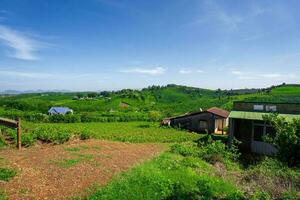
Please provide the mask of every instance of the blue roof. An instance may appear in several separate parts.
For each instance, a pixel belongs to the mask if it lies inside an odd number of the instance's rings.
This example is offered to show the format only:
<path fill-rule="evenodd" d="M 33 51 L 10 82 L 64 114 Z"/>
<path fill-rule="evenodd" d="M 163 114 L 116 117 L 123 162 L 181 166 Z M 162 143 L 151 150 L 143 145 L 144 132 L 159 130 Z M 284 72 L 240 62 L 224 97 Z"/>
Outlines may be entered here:
<path fill-rule="evenodd" d="M 55 114 L 67 114 L 68 112 L 72 112 L 73 110 L 67 107 L 51 107 L 48 112 L 48 113 Z"/>

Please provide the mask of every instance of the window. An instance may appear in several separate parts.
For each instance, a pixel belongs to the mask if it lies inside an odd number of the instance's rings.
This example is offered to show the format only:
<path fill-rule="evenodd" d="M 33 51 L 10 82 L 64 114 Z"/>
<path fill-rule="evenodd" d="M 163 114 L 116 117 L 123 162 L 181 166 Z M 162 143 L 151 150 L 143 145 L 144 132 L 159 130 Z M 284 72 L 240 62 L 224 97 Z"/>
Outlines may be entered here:
<path fill-rule="evenodd" d="M 254 125 L 254 140 L 257 141 L 263 141 L 264 130 L 264 126 L 258 125 Z"/>
<path fill-rule="evenodd" d="M 275 136 L 276 132 L 275 128 L 271 126 L 266 126 L 266 134 L 271 136 Z"/>
<path fill-rule="evenodd" d="M 205 121 L 200 121 L 200 129 L 207 129 L 207 122 Z"/>
<path fill-rule="evenodd" d="M 269 112 L 276 112 L 277 110 L 277 109 L 276 105 L 266 105 L 266 111 Z"/>
<path fill-rule="evenodd" d="M 263 136 L 268 134 L 269 135 L 274 136 L 276 134 L 276 130 L 269 124 L 263 121 L 254 121 L 253 124 L 253 140 L 258 141 L 263 141 Z"/>
<path fill-rule="evenodd" d="M 254 105 L 253 109 L 256 111 L 263 111 L 264 109 L 264 105 Z"/>

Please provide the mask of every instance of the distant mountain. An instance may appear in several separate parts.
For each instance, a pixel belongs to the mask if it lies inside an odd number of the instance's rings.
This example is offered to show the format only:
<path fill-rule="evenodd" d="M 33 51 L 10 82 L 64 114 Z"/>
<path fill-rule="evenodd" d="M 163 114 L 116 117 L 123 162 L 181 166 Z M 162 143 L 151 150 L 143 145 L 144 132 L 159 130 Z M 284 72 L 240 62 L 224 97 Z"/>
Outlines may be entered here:
<path fill-rule="evenodd" d="M 38 89 L 40 90 L 27 90 L 23 91 L 17 90 L 8 90 L 0 91 L 0 94 L 5 95 L 13 95 L 24 94 L 28 94 L 33 93 L 31 94 L 37 93 L 41 93 L 54 92 L 61 93 L 72 92 L 69 90 L 42 90 Z"/>

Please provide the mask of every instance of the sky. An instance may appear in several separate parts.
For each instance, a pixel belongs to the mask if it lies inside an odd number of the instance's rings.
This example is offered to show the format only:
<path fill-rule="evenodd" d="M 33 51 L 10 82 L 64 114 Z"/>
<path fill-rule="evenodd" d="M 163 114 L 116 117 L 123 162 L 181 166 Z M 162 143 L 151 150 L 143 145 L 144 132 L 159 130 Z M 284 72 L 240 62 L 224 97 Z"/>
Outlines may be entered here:
<path fill-rule="evenodd" d="M 266 87 L 283 83 L 300 83 L 300 1 L 296 0 L 180 0 L 39 0 L 0 0 L 0 90 L 34 90 L 38 89 L 49 90 L 65 90 L 84 91 L 115 90 L 125 88 L 137 89 L 153 85 L 177 84 L 214 89 L 218 88 L 226 89 Z"/>

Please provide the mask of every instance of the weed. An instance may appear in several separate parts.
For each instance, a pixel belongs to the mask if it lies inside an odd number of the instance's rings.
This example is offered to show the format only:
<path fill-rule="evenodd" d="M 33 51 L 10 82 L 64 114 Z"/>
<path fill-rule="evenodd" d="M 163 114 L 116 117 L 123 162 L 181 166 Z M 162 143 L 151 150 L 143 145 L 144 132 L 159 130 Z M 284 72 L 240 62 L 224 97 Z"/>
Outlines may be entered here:
<path fill-rule="evenodd" d="M 4 190 L 0 188 L 0 200 L 8 200 L 8 196 L 7 198 L 6 194 Z"/>
<path fill-rule="evenodd" d="M 4 168 L 0 168 L 0 180 L 4 181 L 8 181 L 16 175 L 17 173 L 14 169 Z"/>

